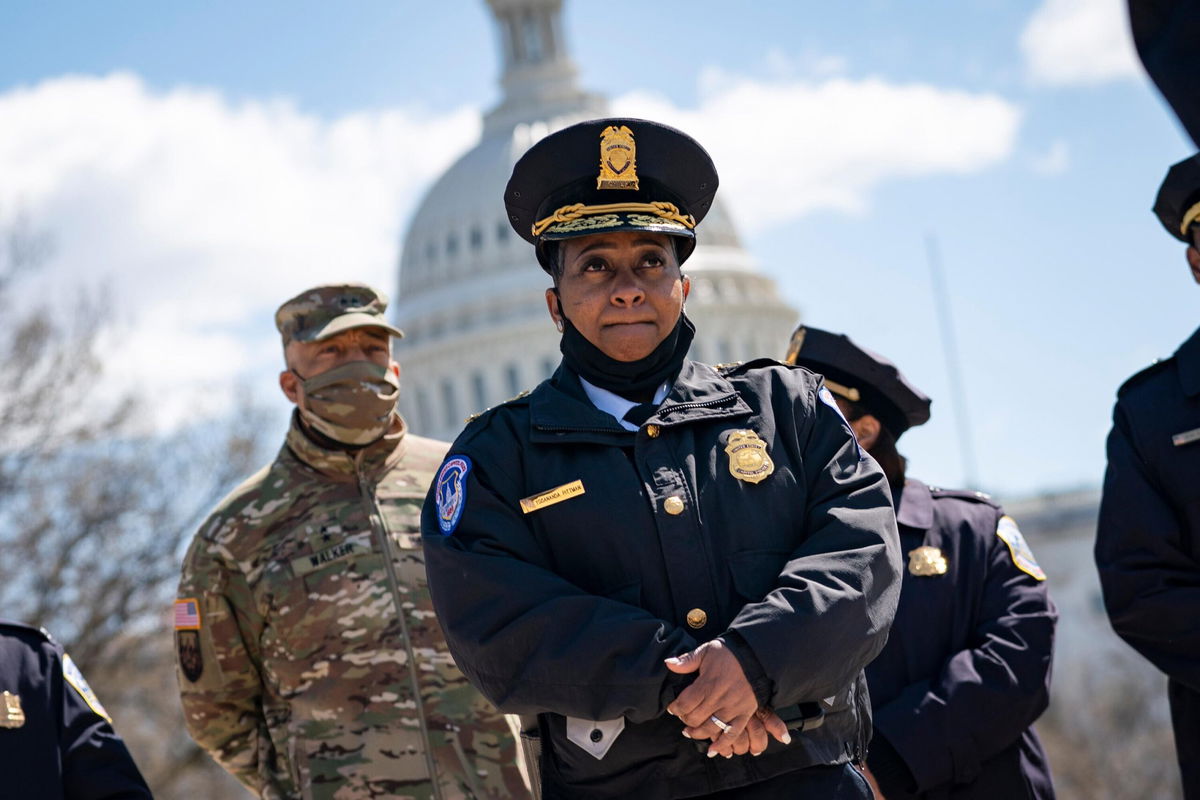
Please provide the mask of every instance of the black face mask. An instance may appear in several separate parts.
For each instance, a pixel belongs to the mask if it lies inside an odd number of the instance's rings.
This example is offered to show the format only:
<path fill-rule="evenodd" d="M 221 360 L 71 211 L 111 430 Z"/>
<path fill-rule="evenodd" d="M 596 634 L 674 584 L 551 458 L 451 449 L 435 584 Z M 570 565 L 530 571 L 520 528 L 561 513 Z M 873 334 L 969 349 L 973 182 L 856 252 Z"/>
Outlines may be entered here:
<path fill-rule="evenodd" d="M 644 358 L 630 362 L 619 361 L 607 355 L 585 338 L 561 312 L 564 326 L 560 347 L 566 365 L 591 384 L 632 400 L 641 400 L 647 392 L 652 392 L 678 373 L 694 338 L 695 327 L 682 311 L 674 329 Z"/>

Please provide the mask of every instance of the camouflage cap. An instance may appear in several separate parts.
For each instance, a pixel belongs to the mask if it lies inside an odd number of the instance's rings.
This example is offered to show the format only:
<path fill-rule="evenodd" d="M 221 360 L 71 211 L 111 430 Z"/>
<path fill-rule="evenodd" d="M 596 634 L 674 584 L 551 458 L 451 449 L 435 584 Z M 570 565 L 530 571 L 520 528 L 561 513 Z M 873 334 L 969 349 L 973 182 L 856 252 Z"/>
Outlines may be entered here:
<path fill-rule="evenodd" d="M 403 332 L 387 322 L 384 316 L 388 301 L 384 294 L 364 284 L 347 283 L 317 286 L 307 290 L 282 304 L 275 314 L 275 323 L 285 345 L 291 341 L 309 342 L 322 340 L 347 330 L 368 326 L 382 328 L 395 337 L 403 337 Z"/>

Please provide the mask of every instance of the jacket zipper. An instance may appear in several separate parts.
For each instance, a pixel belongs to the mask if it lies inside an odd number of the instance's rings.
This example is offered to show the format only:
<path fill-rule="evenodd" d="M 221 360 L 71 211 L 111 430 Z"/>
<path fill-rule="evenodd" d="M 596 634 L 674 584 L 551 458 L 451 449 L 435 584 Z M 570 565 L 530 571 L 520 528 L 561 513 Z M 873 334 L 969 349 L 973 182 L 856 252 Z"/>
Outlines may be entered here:
<path fill-rule="evenodd" d="M 418 719 L 423 751 L 426 761 L 435 800 L 443 800 L 434 758 L 431 749 L 431 741 L 418 676 L 416 659 L 409 632 L 389 535 L 382 513 L 361 469 L 363 452 L 355 458 L 356 473 L 361 498 L 382 553 L 388 582 L 400 626 L 408 662 L 408 671 Z"/>

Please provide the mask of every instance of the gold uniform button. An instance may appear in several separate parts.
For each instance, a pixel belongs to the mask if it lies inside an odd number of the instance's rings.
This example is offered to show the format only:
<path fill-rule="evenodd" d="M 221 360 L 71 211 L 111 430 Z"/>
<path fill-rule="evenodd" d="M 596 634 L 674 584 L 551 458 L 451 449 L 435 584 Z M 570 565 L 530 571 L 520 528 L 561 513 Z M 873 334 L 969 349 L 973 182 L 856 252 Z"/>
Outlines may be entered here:
<path fill-rule="evenodd" d="M 660 433 L 660 429 L 658 425 L 654 424 L 648 424 L 645 429 L 647 435 L 651 438 L 657 438 Z"/>
<path fill-rule="evenodd" d="M 672 496 L 665 499 L 664 504 L 664 510 L 671 515 L 678 515 L 683 512 L 685 505 L 682 499 L 677 496 Z"/>
<path fill-rule="evenodd" d="M 704 627 L 707 622 L 707 614 L 703 609 L 695 608 L 688 612 L 686 619 L 689 626 L 694 629 L 698 629 Z"/>

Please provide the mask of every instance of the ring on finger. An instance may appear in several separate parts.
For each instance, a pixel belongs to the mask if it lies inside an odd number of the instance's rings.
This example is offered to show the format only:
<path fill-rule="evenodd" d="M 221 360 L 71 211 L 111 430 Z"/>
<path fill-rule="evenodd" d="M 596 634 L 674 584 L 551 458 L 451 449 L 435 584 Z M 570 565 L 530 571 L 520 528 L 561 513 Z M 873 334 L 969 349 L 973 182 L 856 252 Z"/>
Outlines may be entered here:
<path fill-rule="evenodd" d="M 721 720 L 714 715 L 710 716 L 710 721 L 714 724 L 721 730 L 724 732 L 728 732 L 731 728 L 731 725 Z"/>

